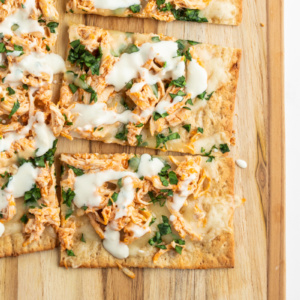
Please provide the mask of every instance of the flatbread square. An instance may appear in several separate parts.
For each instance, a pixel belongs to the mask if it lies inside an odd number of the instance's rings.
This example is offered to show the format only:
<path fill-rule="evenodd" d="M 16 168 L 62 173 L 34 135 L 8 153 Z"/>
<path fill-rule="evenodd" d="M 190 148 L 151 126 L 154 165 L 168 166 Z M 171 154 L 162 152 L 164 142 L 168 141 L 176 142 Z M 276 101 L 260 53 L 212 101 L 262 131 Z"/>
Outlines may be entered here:
<path fill-rule="evenodd" d="M 140 156 L 129 154 L 102 155 L 98 154 L 61 154 L 62 170 L 63 171 L 61 185 L 62 192 L 61 215 L 61 226 L 59 233 L 61 248 L 60 266 L 77 268 L 82 267 L 92 268 L 101 267 L 139 267 L 189 269 L 228 268 L 234 266 L 234 247 L 233 224 L 234 202 L 234 164 L 232 159 L 227 157 L 216 157 L 211 161 L 208 157 L 192 156 L 175 157 L 171 156 L 158 157 L 147 154 Z"/>
<path fill-rule="evenodd" d="M 169 22 L 177 20 L 204 23 L 208 22 L 217 24 L 238 25 L 242 22 L 242 0 L 178 0 L 164 1 L 150 0 L 146 1 L 134 0 L 126 1 L 122 0 L 118 1 L 100 0 L 69 0 L 67 7 L 67 11 L 71 13 L 90 14 L 96 14 L 104 16 L 129 17 L 146 18 L 152 18 L 161 21 L 165 21 Z"/>
<path fill-rule="evenodd" d="M 54 156 L 57 145 L 57 140 L 64 122 L 64 118 L 54 103 L 51 103 L 53 75 L 64 70 L 64 61 L 51 50 L 57 39 L 58 14 L 55 8 L 55 1 L 43 0 L 24 0 L 18 1 L 6 0 L 0 7 L 0 83 L 0 177 L 0 257 L 11 256 L 32 252 L 51 249 L 57 246 L 57 231 L 60 224 L 58 200 L 56 194 L 56 182 L 54 164 Z"/>
<path fill-rule="evenodd" d="M 81 25 L 73 25 L 69 29 L 70 42 L 65 79 L 61 91 L 59 106 L 66 120 L 61 134 L 69 139 L 80 138 L 124 145 L 137 146 L 195 154 L 206 154 L 215 151 L 228 152 L 230 144 L 234 143 L 232 129 L 235 99 L 240 64 L 241 50 L 199 43 L 192 41 L 185 41 L 161 35 L 117 32 Z"/>

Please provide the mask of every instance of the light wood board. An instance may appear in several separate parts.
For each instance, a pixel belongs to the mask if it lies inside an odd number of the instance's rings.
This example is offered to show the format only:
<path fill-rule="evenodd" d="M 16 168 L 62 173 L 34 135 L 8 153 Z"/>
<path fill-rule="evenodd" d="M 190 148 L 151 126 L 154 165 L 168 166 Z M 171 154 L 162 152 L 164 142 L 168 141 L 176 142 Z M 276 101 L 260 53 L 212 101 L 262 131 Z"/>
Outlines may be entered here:
<path fill-rule="evenodd" d="M 282 14 L 283 4 L 281 0 L 244 0 L 244 12 L 242 25 L 237 27 L 179 22 L 169 23 L 160 23 L 154 20 L 143 20 L 84 16 L 65 14 L 66 0 L 58 0 L 61 23 L 57 50 L 65 59 L 68 39 L 67 30 L 68 22 L 81 23 L 112 29 L 134 32 L 161 33 L 183 39 L 187 39 L 233 47 L 241 48 L 243 53 L 236 105 L 235 126 L 237 143 L 230 155 L 248 161 L 248 168 L 244 170 L 236 168 L 236 193 L 247 198 L 247 202 L 236 211 L 234 221 L 236 247 L 235 251 L 236 261 L 234 269 L 207 270 L 134 270 L 137 278 L 133 281 L 116 269 L 66 269 L 58 267 L 59 254 L 57 250 L 49 251 L 0 260 L 0 299 L 48 299 L 80 300 L 87 299 L 203 299 L 254 300 L 268 299 L 273 300 L 285 298 L 285 189 L 284 131 L 283 68 L 283 23 Z M 126 151 L 142 153 L 146 150 L 78 140 L 71 142 L 61 138 L 59 142 L 59 152 L 88 152 L 111 153 Z"/>

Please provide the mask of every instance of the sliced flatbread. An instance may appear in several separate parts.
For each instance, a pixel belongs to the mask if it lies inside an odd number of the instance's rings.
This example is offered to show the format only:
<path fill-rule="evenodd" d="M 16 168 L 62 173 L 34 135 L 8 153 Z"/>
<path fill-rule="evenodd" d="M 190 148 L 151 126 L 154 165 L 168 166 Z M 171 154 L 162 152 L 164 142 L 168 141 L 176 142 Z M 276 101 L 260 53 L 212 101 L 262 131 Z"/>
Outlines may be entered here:
<path fill-rule="evenodd" d="M 198 156 L 164 157 L 152 157 L 146 153 L 141 156 L 130 154 L 103 155 L 99 154 L 62 154 L 61 158 L 63 174 L 61 184 L 62 192 L 60 240 L 61 248 L 61 266 L 78 268 L 114 267 L 120 265 L 126 267 L 173 268 L 186 269 L 228 268 L 234 266 L 234 245 L 233 226 L 234 200 L 234 164 L 232 158 L 222 157 L 212 160 Z"/>
<path fill-rule="evenodd" d="M 120 0 L 116 1 L 106 0 L 69 0 L 67 7 L 67 11 L 71 13 L 92 14 L 96 14 L 104 16 L 129 17 L 146 18 L 152 18 L 161 21 L 166 21 L 168 22 L 176 20 L 189 21 L 201 23 L 206 22 L 219 24 L 238 25 L 242 22 L 242 0 L 169 0 L 165 1 L 155 0 Z"/>
<path fill-rule="evenodd" d="M 0 257 L 11 256 L 54 248 L 58 242 L 56 232 L 60 223 L 58 202 L 55 189 L 56 183 L 54 165 L 54 156 L 58 137 L 64 123 L 64 118 L 51 100 L 53 75 L 60 71 L 64 71 L 64 63 L 62 59 L 51 51 L 57 38 L 58 14 L 55 8 L 55 1 L 41 0 L 26 0 L 18 1 L 6 0 L 0 7 L 0 60 L 1 64 L 0 77 L 0 115 L 1 119 L 0 132 L 1 137 L 0 142 Z"/>
<path fill-rule="evenodd" d="M 106 143 L 118 143 L 124 145 L 139 146 L 188 153 L 209 155 L 213 149 L 224 153 L 229 151 L 229 145 L 234 142 L 232 134 L 232 124 L 241 54 L 239 49 L 228 48 L 189 41 L 178 40 L 166 36 L 150 34 L 135 34 L 104 30 L 99 28 L 80 25 L 70 26 L 70 42 L 65 80 L 61 92 L 59 104 L 66 120 L 62 135 L 70 139 L 77 138 L 102 141 Z"/>

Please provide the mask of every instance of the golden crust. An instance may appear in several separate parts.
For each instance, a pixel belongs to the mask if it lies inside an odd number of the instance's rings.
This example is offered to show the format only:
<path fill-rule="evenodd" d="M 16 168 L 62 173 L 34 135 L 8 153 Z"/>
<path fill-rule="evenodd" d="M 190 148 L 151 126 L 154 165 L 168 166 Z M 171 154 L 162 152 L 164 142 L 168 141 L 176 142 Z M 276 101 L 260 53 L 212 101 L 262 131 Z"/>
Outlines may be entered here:
<path fill-rule="evenodd" d="M 125 259 L 117 259 L 104 249 L 100 238 L 95 232 L 86 215 L 82 215 L 82 210 L 75 209 L 73 222 L 77 225 L 72 237 L 72 250 L 75 256 L 68 256 L 67 252 L 62 247 L 61 252 L 60 266 L 80 268 L 117 267 L 119 263 L 122 267 L 155 268 L 194 269 L 223 268 L 229 268 L 234 267 L 234 249 L 233 218 L 234 206 L 233 202 L 234 188 L 234 163 L 232 159 L 227 157 L 216 158 L 213 166 L 203 158 L 200 166 L 213 176 L 208 196 L 202 196 L 207 198 L 207 202 L 204 206 L 209 205 L 219 197 L 224 197 L 228 199 L 224 202 L 228 208 L 227 212 L 228 216 L 228 230 L 221 229 L 215 236 L 199 241 L 193 241 L 186 237 L 187 244 L 181 255 L 172 250 L 160 256 L 157 261 L 153 261 L 153 258 L 157 252 L 156 248 L 148 245 L 148 239 L 152 237 L 154 233 L 149 233 L 147 237 L 142 237 L 142 243 L 147 245 L 136 244 L 148 254 L 132 255 Z M 78 167 L 77 160 L 81 163 L 86 160 L 85 169 L 86 173 L 88 166 L 92 167 L 102 161 L 113 159 L 115 155 L 87 154 L 73 154 L 71 155 L 63 154 L 61 160 L 64 166 L 71 163 L 73 167 Z M 171 163 L 183 161 L 185 157 L 162 157 Z M 68 226 L 63 217 L 65 210 L 62 204 L 62 227 Z M 68 175 L 64 174 L 62 186 L 65 186 Z M 80 241 L 84 233 L 85 242 Z M 155 207 L 148 208 L 151 213 Z M 123 159 L 127 154 L 122 154 Z M 163 214 L 167 213 L 165 208 Z M 189 198 L 189 201 L 194 201 Z"/>
<path fill-rule="evenodd" d="M 32 243 L 26 246 L 22 246 L 26 239 L 22 233 L 16 233 L 11 235 L 7 235 L 0 238 L 0 257 L 17 256 L 24 254 L 42 251 L 53 249 L 57 246 L 57 237 L 50 234 L 48 232 L 44 232 L 39 240 Z"/>
<path fill-rule="evenodd" d="M 200 9 L 201 13 L 201 17 L 205 17 L 209 23 L 232 25 L 239 25 L 242 20 L 242 0 L 210 0 L 206 1 L 174 0 L 170 2 L 178 9 Z M 88 14 L 95 14 L 105 16 L 130 17 L 145 18 L 153 18 L 160 21 L 164 21 L 168 22 L 177 20 L 171 12 L 172 11 L 160 11 L 157 6 L 156 0 L 149 0 L 145 6 L 142 6 L 141 11 L 137 13 L 133 13 L 130 9 L 122 9 L 115 11 L 104 9 L 96 9 L 91 1 L 81 0 L 70 0 L 67 4 L 67 11 L 71 13 Z M 234 12 L 230 13 L 232 9 Z"/>

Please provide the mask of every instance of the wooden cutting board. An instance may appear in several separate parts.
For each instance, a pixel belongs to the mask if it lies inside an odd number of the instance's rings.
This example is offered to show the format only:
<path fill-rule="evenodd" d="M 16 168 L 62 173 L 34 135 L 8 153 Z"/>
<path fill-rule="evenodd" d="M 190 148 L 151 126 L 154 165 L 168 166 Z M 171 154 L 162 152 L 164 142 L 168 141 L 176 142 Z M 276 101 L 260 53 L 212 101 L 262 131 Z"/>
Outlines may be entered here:
<path fill-rule="evenodd" d="M 128 19 L 73 15 L 65 13 L 66 0 L 57 0 L 60 16 L 59 39 L 57 45 L 57 52 L 65 58 L 68 40 L 67 29 L 69 23 L 81 23 L 105 28 L 132 32 L 161 33 L 182 39 L 186 39 L 240 48 L 243 52 L 236 104 L 235 126 L 236 132 L 236 145 L 231 153 L 235 157 L 248 161 L 248 168 L 244 170 L 236 168 L 236 193 L 246 198 L 247 202 L 236 210 L 234 222 L 236 246 L 235 252 L 236 260 L 235 269 L 205 270 L 154 270 L 148 269 L 134 270 L 137 279 L 132 280 L 116 269 L 65 269 L 58 266 L 59 254 L 58 250 L 49 251 L 0 260 L 0 299 L 18 299 L 22 300 L 43 299 L 70 299 L 74 300 L 93 299 L 179 299 L 223 299 L 238 300 L 285 299 L 285 181 L 283 67 L 283 21 L 282 16 L 283 4 L 281 0 L 244 0 L 244 12 L 242 25 L 237 27 L 179 22 L 166 23 L 149 20 Z M 130 152 L 144 153 L 145 150 L 78 140 L 71 142 L 61 137 L 59 141 L 58 152 L 97 152 L 101 153 Z M 146 150 L 152 155 L 156 151 Z M 57 83 L 56 90 L 60 89 Z"/>

